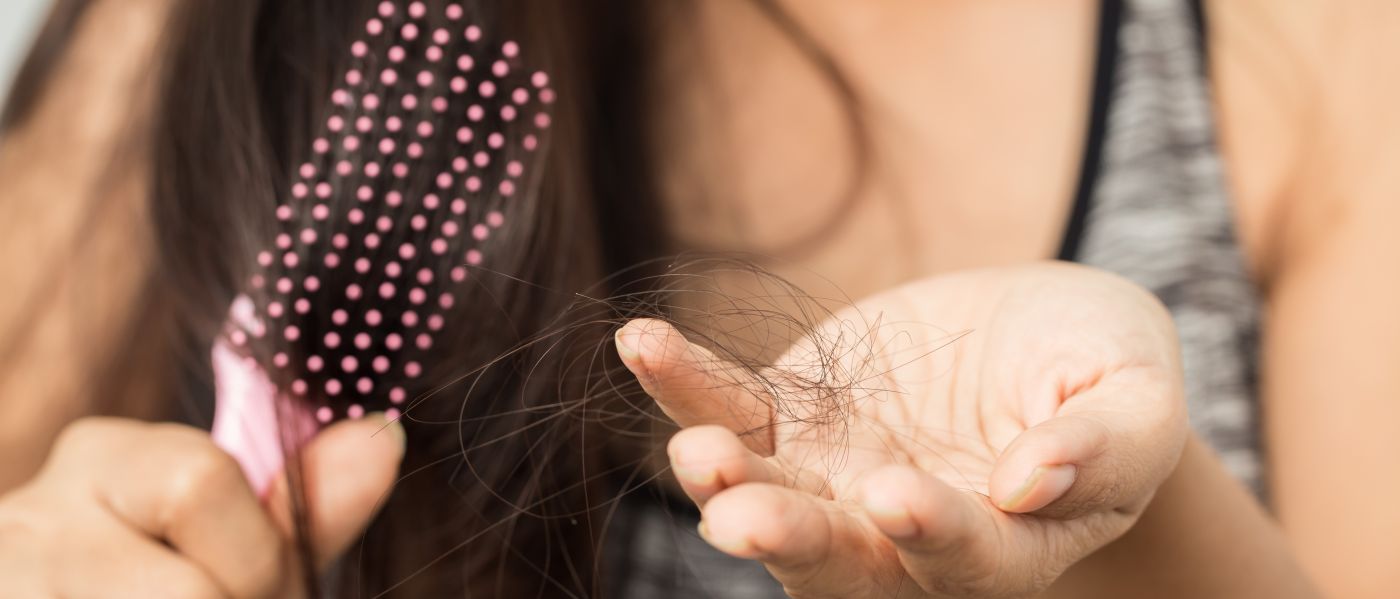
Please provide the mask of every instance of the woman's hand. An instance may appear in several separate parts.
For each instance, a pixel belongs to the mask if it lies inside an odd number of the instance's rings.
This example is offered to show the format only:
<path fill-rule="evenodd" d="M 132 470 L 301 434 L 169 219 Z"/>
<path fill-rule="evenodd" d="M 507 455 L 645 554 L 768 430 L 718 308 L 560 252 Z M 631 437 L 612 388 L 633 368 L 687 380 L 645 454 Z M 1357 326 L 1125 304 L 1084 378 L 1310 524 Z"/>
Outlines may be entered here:
<path fill-rule="evenodd" d="M 303 598 L 298 556 L 292 547 L 293 515 L 285 477 L 279 477 L 262 501 L 254 495 L 235 460 L 214 445 L 206 433 L 188 427 L 111 419 L 86 419 L 67 427 L 42 471 L 33 481 L 0 499 L 0 576 L 7 596 L 35 597 Z M 322 567 L 341 553 L 359 534 L 396 477 L 403 450 L 402 428 L 377 417 L 337 424 L 320 433 L 304 450 L 303 465 L 312 537 L 310 544 Z"/>
<path fill-rule="evenodd" d="M 866 300 L 834 317 L 756 378 L 699 347 L 659 320 L 635 320 L 617 333 L 619 354 L 663 410 L 683 428 L 669 444 L 670 463 L 683 489 L 703 510 L 702 536 L 730 555 L 761 561 L 794 597 L 1024 597 L 1045 589 L 1070 565 L 1123 534 L 1135 521 L 1178 460 L 1187 433 L 1178 352 L 1171 319 L 1151 295 L 1116 277 L 1068 264 L 1043 265 L 962 273 L 917 282 Z M 812 380 L 833 384 L 827 389 L 812 387 Z"/>

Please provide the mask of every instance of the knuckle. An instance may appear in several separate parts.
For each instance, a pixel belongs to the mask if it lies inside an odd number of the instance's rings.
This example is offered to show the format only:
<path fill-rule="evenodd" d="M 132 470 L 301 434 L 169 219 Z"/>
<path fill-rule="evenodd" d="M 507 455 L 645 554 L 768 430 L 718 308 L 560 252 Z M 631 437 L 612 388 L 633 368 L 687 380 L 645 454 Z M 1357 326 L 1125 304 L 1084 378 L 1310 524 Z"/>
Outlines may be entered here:
<path fill-rule="evenodd" d="M 177 469 L 190 486 L 199 487 L 222 487 L 231 482 L 241 480 L 239 466 L 234 458 L 214 445 L 210 440 L 205 442 L 193 443 L 183 448 Z"/>
<path fill-rule="evenodd" d="M 193 443 L 182 449 L 166 479 L 166 498 L 174 510 L 196 509 L 209 498 L 218 497 L 236 490 L 243 482 L 239 465 L 233 458 L 211 443 Z"/>

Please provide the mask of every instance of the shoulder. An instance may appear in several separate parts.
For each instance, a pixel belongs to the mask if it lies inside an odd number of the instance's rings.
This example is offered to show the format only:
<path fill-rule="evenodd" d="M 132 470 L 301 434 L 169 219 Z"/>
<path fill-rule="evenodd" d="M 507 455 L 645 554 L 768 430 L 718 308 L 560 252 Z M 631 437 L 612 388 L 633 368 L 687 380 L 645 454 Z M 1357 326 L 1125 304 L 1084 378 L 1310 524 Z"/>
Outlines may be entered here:
<path fill-rule="evenodd" d="M 1309 249 L 1354 223 L 1348 222 L 1360 215 L 1394 215 L 1400 182 L 1400 118 L 1392 116 L 1400 99 L 1400 3 L 1383 0 L 1300 0 L 1276 3 L 1266 0 L 1207 0 L 1212 76 L 1220 117 L 1221 139 L 1245 243 L 1257 276 L 1266 283 L 1304 258 Z"/>

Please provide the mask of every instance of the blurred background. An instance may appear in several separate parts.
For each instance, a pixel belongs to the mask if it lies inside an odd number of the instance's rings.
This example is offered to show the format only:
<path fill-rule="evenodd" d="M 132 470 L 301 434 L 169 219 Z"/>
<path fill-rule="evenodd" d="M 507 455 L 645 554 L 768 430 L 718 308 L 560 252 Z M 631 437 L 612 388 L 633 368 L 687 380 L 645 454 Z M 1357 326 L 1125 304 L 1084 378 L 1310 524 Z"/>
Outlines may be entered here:
<path fill-rule="evenodd" d="M 0 10 L 0 97 L 7 93 L 12 79 L 29 46 L 51 0 L 3 0 Z"/>

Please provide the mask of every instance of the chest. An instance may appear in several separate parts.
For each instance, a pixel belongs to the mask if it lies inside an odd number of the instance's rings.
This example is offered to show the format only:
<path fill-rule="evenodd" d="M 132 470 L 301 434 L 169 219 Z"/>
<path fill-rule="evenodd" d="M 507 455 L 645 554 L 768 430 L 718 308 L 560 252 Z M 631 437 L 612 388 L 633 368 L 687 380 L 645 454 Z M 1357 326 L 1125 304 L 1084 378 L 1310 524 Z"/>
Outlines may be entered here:
<path fill-rule="evenodd" d="M 1015 0 L 984 2 L 786 2 L 769 11 L 762 2 L 718 0 L 696 3 L 687 15 L 674 17 L 656 91 L 656 148 L 670 232 L 682 249 L 736 251 L 774 258 L 766 265 L 801 285 L 826 279 L 854 298 L 940 271 L 1055 257 L 1082 168 L 1096 49 L 1097 1 L 1083 0 L 1050 3 Z"/>

